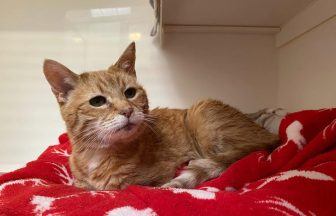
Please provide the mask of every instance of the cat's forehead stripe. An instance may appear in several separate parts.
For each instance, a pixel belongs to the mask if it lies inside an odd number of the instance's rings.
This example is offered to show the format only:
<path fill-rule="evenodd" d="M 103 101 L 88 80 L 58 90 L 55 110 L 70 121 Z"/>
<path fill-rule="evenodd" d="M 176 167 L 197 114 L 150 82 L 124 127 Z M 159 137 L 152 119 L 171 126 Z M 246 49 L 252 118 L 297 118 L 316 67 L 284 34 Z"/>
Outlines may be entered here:
<path fill-rule="evenodd" d="M 94 71 L 92 72 L 87 72 L 83 73 L 80 75 L 81 79 L 81 83 L 82 83 L 80 92 L 81 91 L 91 91 L 96 93 L 109 94 L 120 94 L 120 92 L 125 90 L 128 86 L 138 86 L 135 79 L 127 74 L 123 73 L 125 72 L 116 71 L 110 72 L 112 71 Z"/>

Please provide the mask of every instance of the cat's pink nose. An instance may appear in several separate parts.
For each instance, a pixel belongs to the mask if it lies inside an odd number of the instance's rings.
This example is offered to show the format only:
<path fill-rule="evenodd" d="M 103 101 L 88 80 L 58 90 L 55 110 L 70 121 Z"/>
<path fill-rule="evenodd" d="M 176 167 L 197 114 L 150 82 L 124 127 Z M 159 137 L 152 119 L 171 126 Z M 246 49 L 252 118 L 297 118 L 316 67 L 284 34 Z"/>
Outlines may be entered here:
<path fill-rule="evenodd" d="M 120 115 L 124 115 L 125 117 L 129 118 L 133 112 L 133 108 L 132 107 L 128 107 L 130 108 L 122 109 L 119 113 Z"/>

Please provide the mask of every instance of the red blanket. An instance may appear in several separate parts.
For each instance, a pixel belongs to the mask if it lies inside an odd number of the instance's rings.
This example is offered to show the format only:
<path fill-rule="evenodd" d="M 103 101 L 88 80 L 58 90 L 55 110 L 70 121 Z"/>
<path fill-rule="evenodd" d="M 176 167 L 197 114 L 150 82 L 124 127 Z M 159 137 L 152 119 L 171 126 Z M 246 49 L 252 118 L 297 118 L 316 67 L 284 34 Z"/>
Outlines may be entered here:
<path fill-rule="evenodd" d="M 23 168 L 4 175 L 0 177 L 0 215 L 115 215 L 131 216 L 138 215 L 143 216 L 166 215 L 310 215 L 336 215 L 336 108 L 314 111 L 306 111 L 290 114 L 282 121 L 279 132 L 283 144 L 270 155 L 265 152 L 255 152 L 235 163 L 219 177 L 203 184 L 196 189 L 166 189 L 136 186 L 131 186 L 121 191 L 88 191 L 72 187 L 73 180 L 68 165 L 68 157 L 71 151 L 67 136 L 63 135 L 59 137 L 60 144 L 50 147 L 36 160 L 29 163 Z"/>

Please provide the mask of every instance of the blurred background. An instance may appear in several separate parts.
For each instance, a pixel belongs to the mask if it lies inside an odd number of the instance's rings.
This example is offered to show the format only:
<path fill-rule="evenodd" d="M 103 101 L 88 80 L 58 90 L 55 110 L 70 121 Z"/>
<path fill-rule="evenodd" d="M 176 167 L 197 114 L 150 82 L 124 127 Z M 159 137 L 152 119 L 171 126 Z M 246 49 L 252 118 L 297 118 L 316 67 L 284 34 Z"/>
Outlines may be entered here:
<path fill-rule="evenodd" d="M 71 1 L 19 0 L 1 0 L 0 16 L 0 172 L 4 172 L 17 168 L 34 159 L 51 144 L 57 144 L 57 137 L 65 131 L 56 101 L 42 73 L 42 63 L 45 58 L 53 59 L 61 62 L 77 73 L 106 68 L 112 64 L 131 41 L 136 41 L 137 49 L 137 59 L 136 68 L 139 80 L 148 91 L 151 106 L 186 108 L 198 100 L 209 97 L 220 99 L 246 112 L 252 112 L 265 107 L 282 107 L 292 111 L 335 106 L 336 50 L 336 0 L 257 0 L 253 1 L 237 0 L 172 0 L 152 1 L 154 9 L 148 0 L 75 0 Z M 156 32 L 150 33 L 155 23 L 159 24 Z"/>

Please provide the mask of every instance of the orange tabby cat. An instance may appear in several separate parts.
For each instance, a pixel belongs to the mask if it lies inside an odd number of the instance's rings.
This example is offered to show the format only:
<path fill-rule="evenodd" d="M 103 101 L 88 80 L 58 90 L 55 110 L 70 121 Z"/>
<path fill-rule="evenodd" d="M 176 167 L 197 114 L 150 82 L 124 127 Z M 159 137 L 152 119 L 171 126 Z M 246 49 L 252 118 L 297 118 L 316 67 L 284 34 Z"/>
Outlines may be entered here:
<path fill-rule="evenodd" d="M 171 187 L 192 188 L 208 179 L 215 178 L 231 164 L 249 153 L 257 150 L 273 148 L 278 142 L 278 138 L 253 122 L 243 114 L 237 110 L 216 100 L 206 100 L 198 102 L 189 109 L 159 109 L 149 110 L 147 95 L 142 86 L 138 84 L 135 71 L 135 44 L 131 43 L 117 62 L 106 70 L 88 72 L 77 75 L 61 64 L 52 60 L 45 60 L 44 65 L 44 73 L 60 106 L 61 113 L 66 125 L 68 134 L 72 144 L 72 153 L 70 159 L 70 166 L 75 179 L 75 185 L 79 187 L 102 190 L 123 188 L 131 184 Z M 179 177 L 174 178 L 175 170 L 184 162 L 190 162 Z"/>

